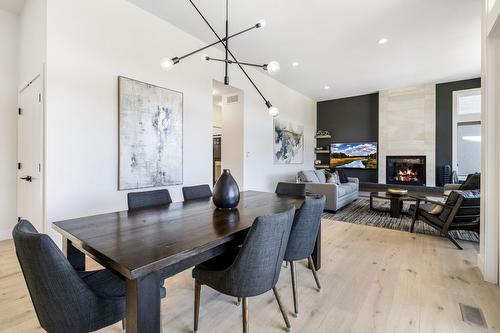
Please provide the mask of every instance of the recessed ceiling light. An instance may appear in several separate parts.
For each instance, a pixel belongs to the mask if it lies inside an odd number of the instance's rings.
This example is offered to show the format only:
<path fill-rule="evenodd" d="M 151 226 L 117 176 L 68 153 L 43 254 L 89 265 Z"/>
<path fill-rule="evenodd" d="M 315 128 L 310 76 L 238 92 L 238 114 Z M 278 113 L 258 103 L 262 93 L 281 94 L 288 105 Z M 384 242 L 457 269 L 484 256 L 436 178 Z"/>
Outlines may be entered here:
<path fill-rule="evenodd" d="M 386 44 L 388 41 L 388 39 L 386 38 L 382 38 L 378 40 L 378 44 Z"/>
<path fill-rule="evenodd" d="M 298 67 L 299 65 L 299 63 L 297 62 L 293 62 L 292 65 L 294 67 Z"/>
<path fill-rule="evenodd" d="M 330 86 L 326 85 L 324 87 L 325 90 L 329 90 L 330 88 Z"/>

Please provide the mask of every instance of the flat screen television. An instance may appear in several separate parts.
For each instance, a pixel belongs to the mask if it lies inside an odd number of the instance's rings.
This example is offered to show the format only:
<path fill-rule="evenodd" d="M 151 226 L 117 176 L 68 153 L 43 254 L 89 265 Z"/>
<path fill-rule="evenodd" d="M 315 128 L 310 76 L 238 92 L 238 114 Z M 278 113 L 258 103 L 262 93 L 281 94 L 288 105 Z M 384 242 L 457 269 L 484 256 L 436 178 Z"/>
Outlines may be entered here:
<path fill-rule="evenodd" d="M 330 155 L 330 168 L 345 168 L 368 169 L 377 169 L 377 150 L 378 146 L 376 142 L 365 142 L 361 143 L 335 143 L 331 144 Z"/>

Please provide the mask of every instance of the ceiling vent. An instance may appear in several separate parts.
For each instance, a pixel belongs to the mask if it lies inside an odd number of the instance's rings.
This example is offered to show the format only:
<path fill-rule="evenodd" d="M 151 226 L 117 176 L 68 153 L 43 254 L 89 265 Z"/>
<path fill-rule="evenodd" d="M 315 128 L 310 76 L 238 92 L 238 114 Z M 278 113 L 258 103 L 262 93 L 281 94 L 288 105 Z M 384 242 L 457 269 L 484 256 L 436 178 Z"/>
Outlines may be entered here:
<path fill-rule="evenodd" d="M 237 95 L 231 95 L 233 96 L 228 96 L 226 100 L 226 102 L 227 104 L 238 103 L 239 99 L 239 96 Z"/>

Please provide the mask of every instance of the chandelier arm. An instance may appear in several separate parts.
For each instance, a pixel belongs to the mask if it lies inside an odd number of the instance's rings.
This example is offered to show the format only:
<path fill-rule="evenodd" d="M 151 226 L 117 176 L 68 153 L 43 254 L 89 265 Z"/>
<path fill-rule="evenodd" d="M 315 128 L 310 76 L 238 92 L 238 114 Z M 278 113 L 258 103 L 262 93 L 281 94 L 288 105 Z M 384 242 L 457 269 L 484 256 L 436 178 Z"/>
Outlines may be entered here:
<path fill-rule="evenodd" d="M 262 98 L 265 102 L 266 106 L 270 107 L 271 103 L 267 100 L 263 94 L 251 78 L 242 66 L 238 62 L 236 58 L 232 52 L 228 49 L 227 50 L 229 54 L 233 59 L 244 74 L 257 91 Z M 218 39 L 220 43 L 222 43 L 225 47 L 225 45 L 223 41 L 201 12 L 194 3 L 193 0 L 188 0 L 192 5 L 205 22 L 208 26 L 210 29 Z"/>
<path fill-rule="evenodd" d="M 240 64 L 246 66 L 259 67 L 257 68 L 265 69 L 266 65 L 255 64 L 251 63 L 235 61 L 231 60 L 220 59 L 209 57 L 205 60 L 210 61 L 225 62 L 229 64 Z"/>
<path fill-rule="evenodd" d="M 224 45 L 223 41 L 224 43 L 225 41 L 230 39 L 247 32 L 257 28 L 256 24 L 255 26 L 250 27 L 239 32 L 231 35 L 226 38 L 222 39 L 222 41 L 217 41 L 189 53 L 180 57 L 178 57 L 178 60 L 181 60 L 195 54 L 204 50 L 211 47 L 221 43 Z"/>

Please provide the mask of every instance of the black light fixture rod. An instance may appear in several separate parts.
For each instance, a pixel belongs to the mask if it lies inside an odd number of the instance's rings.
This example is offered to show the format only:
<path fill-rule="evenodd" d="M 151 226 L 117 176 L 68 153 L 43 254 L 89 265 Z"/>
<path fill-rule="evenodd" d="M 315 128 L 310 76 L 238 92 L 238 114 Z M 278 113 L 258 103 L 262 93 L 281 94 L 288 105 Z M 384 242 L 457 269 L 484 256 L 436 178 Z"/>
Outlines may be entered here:
<path fill-rule="evenodd" d="M 198 49 L 180 57 L 178 57 L 178 60 L 181 60 L 188 57 L 193 55 L 206 49 L 221 43 L 221 41 L 217 41 Z M 239 32 L 229 36 L 226 38 L 222 39 L 223 42 L 244 33 L 257 28 L 255 25 L 251 27 L 243 30 Z"/>
<path fill-rule="evenodd" d="M 225 1 L 226 5 L 226 11 L 225 30 L 225 76 L 224 81 L 225 85 L 229 85 L 228 66 L 229 65 L 228 60 L 229 41 L 228 38 L 229 27 L 228 16 L 229 16 L 228 9 L 228 0 Z"/>
<path fill-rule="evenodd" d="M 242 65 L 256 67 L 264 69 L 267 66 L 265 65 L 255 64 L 243 62 L 237 62 L 229 59 L 227 60 L 223 59 L 219 59 L 210 57 L 209 56 L 206 60 L 212 61 L 225 62 L 229 64 L 240 64 Z"/>
<path fill-rule="evenodd" d="M 238 62 L 236 58 L 232 52 L 228 49 L 228 52 L 231 56 L 235 62 L 247 78 L 254 87 L 265 102 L 266 104 L 269 103 L 258 87 L 256 85 L 242 66 Z M 192 0 L 188 0 L 192 5 L 205 22 L 213 33 L 218 38 L 219 42 L 225 45 L 224 42 L 217 33 L 194 3 Z"/>

